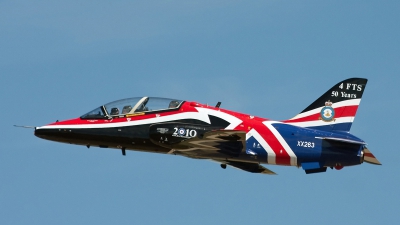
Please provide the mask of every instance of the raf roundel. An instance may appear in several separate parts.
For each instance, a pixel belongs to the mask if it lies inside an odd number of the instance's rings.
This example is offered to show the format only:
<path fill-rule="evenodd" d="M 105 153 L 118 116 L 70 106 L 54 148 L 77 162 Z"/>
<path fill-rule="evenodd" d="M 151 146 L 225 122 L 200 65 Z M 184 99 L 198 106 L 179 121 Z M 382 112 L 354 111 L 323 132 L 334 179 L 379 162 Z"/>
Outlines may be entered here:
<path fill-rule="evenodd" d="M 184 136 L 185 132 L 185 129 L 184 128 L 180 128 L 178 131 L 178 133 L 180 136 Z"/>
<path fill-rule="evenodd" d="M 322 108 L 320 114 L 320 119 L 326 122 L 329 122 L 334 121 L 335 113 L 334 108 L 332 106 L 332 102 L 328 101 L 326 102 L 325 103 L 325 107 Z"/>

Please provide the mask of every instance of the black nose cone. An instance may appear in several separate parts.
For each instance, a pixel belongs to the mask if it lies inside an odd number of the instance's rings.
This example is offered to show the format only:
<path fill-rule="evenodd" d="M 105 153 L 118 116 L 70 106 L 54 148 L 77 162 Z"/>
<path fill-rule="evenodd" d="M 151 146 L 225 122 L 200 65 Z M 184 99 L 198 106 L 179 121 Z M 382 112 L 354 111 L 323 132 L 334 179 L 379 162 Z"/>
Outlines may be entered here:
<path fill-rule="evenodd" d="M 43 139 L 50 140 L 57 140 L 59 135 L 59 130 L 57 129 L 44 129 L 36 128 L 34 134 L 36 136 Z"/>

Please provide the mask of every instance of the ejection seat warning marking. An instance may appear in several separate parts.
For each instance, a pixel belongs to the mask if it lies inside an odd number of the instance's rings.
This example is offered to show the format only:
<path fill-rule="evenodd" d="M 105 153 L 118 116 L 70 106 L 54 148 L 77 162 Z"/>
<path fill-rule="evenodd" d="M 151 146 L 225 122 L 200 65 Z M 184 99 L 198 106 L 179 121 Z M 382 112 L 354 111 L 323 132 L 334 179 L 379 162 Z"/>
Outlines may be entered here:
<path fill-rule="evenodd" d="M 192 129 L 179 128 L 175 127 L 174 130 L 174 134 L 173 132 L 172 136 L 177 137 L 188 138 L 192 138 L 197 136 L 197 131 Z"/>
<path fill-rule="evenodd" d="M 169 129 L 167 128 L 157 128 L 157 132 L 162 133 L 160 134 L 164 134 L 167 133 Z"/>

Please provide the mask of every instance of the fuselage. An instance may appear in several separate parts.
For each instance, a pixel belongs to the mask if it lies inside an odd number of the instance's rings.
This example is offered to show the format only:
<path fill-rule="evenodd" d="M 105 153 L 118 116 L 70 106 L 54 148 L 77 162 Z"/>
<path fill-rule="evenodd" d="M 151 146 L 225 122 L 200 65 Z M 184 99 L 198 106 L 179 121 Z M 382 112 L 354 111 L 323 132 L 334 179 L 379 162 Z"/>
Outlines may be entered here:
<path fill-rule="evenodd" d="M 246 132 L 246 140 L 242 147 L 238 145 L 227 145 L 221 142 L 221 151 L 202 151 L 195 155 L 195 158 L 206 159 L 213 159 L 219 161 L 234 161 L 271 164 L 291 166 L 299 166 L 317 162 L 323 167 L 347 166 L 361 164 L 363 160 L 363 149 L 362 140 L 346 132 L 332 132 L 295 126 L 284 122 L 274 121 L 254 116 L 248 115 L 194 102 L 181 101 L 174 107 L 161 107 L 157 109 L 146 109 L 111 115 L 112 110 L 106 107 L 98 109 L 104 113 L 100 116 L 92 114 L 69 120 L 55 122 L 35 129 L 35 135 L 44 139 L 60 142 L 87 146 L 151 152 L 155 153 L 176 154 L 176 144 L 192 138 L 200 138 L 205 132 L 220 130 L 233 130 Z M 354 144 L 327 140 L 326 137 L 350 140 L 354 140 Z M 138 102 L 135 107 L 140 107 Z"/>

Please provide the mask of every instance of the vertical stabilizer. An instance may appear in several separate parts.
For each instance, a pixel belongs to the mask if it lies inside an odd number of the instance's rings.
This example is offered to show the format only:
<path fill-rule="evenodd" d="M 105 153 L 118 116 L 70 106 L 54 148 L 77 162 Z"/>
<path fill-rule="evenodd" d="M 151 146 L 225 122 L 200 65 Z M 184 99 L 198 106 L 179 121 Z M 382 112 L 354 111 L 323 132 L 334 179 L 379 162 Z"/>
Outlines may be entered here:
<path fill-rule="evenodd" d="M 349 132 L 354 119 L 364 91 L 367 83 L 367 79 L 361 78 L 352 78 L 342 81 L 335 85 L 301 112 L 293 118 L 283 122 L 298 126 L 323 130 L 330 131 L 342 131 Z"/>

